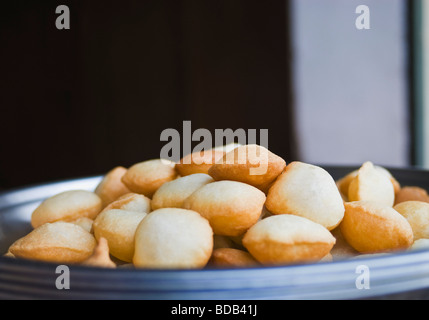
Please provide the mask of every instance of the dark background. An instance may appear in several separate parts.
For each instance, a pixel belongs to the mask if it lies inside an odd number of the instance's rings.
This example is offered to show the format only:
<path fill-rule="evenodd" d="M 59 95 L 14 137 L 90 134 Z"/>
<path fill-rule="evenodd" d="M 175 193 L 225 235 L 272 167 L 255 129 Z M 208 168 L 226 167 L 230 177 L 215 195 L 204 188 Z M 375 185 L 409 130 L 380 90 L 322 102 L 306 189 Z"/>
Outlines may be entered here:
<path fill-rule="evenodd" d="M 192 129 L 206 128 L 214 132 L 215 128 L 269 129 L 269 149 L 289 161 L 297 158 L 292 117 L 291 60 L 289 13 L 289 1 L 252 1 L 246 0 L 196 1 L 88 1 L 16 0 L 2 6 L 0 14 L 0 102 L 2 118 L 0 129 L 0 189 L 8 189 L 31 184 L 104 173 L 117 165 L 129 166 L 137 162 L 159 157 L 160 149 L 166 142 L 160 141 L 160 133 L 167 128 L 175 128 L 182 133 L 182 120 L 192 120 Z M 59 30 L 55 28 L 56 7 L 63 4 L 70 8 L 71 30 Z"/>

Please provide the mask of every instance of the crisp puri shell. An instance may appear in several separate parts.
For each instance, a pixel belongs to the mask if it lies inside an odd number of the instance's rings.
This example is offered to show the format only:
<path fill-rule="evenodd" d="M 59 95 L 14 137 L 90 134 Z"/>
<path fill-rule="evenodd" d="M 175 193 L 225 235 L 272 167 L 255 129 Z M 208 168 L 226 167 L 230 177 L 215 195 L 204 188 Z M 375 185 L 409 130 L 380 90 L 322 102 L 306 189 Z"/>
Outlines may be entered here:
<path fill-rule="evenodd" d="M 248 230 L 243 239 L 243 244 L 253 257 L 263 264 L 267 265 L 288 264 L 319 261 L 327 255 L 335 244 L 335 239 L 329 231 L 324 227 L 308 219 L 293 215 L 283 214 L 269 217 L 260 221 Z"/>
<path fill-rule="evenodd" d="M 80 226 L 71 223 L 61 222 L 47 223 L 35 229 L 24 237 L 16 241 L 9 249 L 12 254 L 16 257 L 50 262 L 65 263 L 79 263 L 87 259 L 93 252 L 96 245 L 96 241 L 94 237 Z"/>
<path fill-rule="evenodd" d="M 159 268 L 163 269 L 176 268 L 183 269 L 202 268 L 206 265 L 210 258 L 213 250 L 213 232 L 207 220 L 194 211 L 176 208 L 163 208 L 151 212 L 140 224 L 137 229 L 135 239 L 135 251 L 133 262 L 136 267 L 145 268 Z"/>
<path fill-rule="evenodd" d="M 398 204 L 394 206 L 394 209 L 407 219 L 411 226 L 413 230 L 414 240 L 425 239 L 429 239 L 429 203 L 420 201 L 406 201 Z"/>
<path fill-rule="evenodd" d="M 407 220 L 399 213 L 391 207 L 383 206 L 378 203 L 367 201 L 354 201 L 345 203 L 346 212 L 340 228 L 342 234 L 346 240 L 353 248 L 361 253 L 375 253 L 388 252 L 405 249 L 411 246 L 413 242 L 413 232 L 411 227 Z"/>
<path fill-rule="evenodd" d="M 94 219 L 102 209 L 102 201 L 95 193 L 83 190 L 73 190 L 71 191 L 66 191 L 51 197 L 42 202 L 35 210 L 32 214 L 31 221 L 31 225 L 36 228 L 46 223 L 50 223 L 58 221 L 72 221 L 82 217 L 86 217 L 90 219 Z"/>
<path fill-rule="evenodd" d="M 208 174 L 209 169 L 220 159 L 222 158 L 225 152 L 221 150 L 206 150 L 208 151 L 195 152 L 187 155 L 180 160 L 175 166 L 176 170 L 180 176 L 187 176 L 193 174 L 201 173 Z"/>
<path fill-rule="evenodd" d="M 127 171 L 125 167 L 118 166 L 108 172 L 103 178 L 96 188 L 94 192 L 96 194 L 100 197 L 103 203 L 103 208 L 109 204 L 114 201 L 121 196 L 131 191 L 125 186 L 121 180 L 123 176 Z"/>
<path fill-rule="evenodd" d="M 243 145 L 245 146 L 240 146 L 227 153 L 216 163 L 210 168 L 209 173 L 216 181 L 225 180 L 231 180 L 246 183 L 256 187 L 261 190 L 266 191 L 273 182 L 282 172 L 286 165 L 285 160 L 271 152 L 267 149 L 261 146 L 255 145 Z M 254 169 L 266 166 L 266 172 L 261 174 L 254 174 L 249 170 Z M 267 163 L 258 163 L 258 157 L 266 159 Z M 252 158 L 255 154 L 256 156 Z"/>
<path fill-rule="evenodd" d="M 159 187 L 166 182 L 174 180 L 177 176 L 177 173 L 174 167 L 176 163 L 162 159 L 152 159 L 154 160 L 149 160 L 135 164 L 129 168 L 122 178 L 122 182 L 126 185 L 128 189 L 135 193 L 142 194 L 150 198 Z"/>
<path fill-rule="evenodd" d="M 128 211 L 149 213 L 151 210 L 151 199 L 141 194 L 133 193 L 128 193 L 123 195 L 111 203 L 102 210 L 105 211 L 113 209 L 118 209 Z"/>
<path fill-rule="evenodd" d="M 243 250 L 232 248 L 218 248 L 213 251 L 212 256 L 210 260 L 210 264 L 217 267 L 250 267 L 259 265 L 259 263 L 256 259 L 251 256 L 251 254 Z"/>
<path fill-rule="evenodd" d="M 250 185 L 244 183 L 233 181 L 218 181 L 207 184 L 196 191 L 184 201 L 184 208 L 196 211 L 208 220 L 215 234 L 229 236 L 237 236 L 241 235 L 249 228 L 256 223 L 261 215 L 266 197 L 264 193 L 258 189 Z"/>
<path fill-rule="evenodd" d="M 395 199 L 395 191 L 391 179 L 384 173 L 378 169 L 370 162 L 366 162 L 360 168 L 356 177 L 350 182 L 348 196 L 349 201 L 374 201 L 386 206 L 393 206 Z"/>
<path fill-rule="evenodd" d="M 152 209 L 154 210 L 166 207 L 182 208 L 184 201 L 194 192 L 198 189 L 205 185 L 214 181 L 213 178 L 206 174 L 201 173 L 197 174 L 193 174 L 179 178 L 164 184 L 157 190 L 153 196 L 151 203 Z"/>
<path fill-rule="evenodd" d="M 395 205 L 396 205 L 403 202 L 410 201 L 420 201 L 429 203 L 429 196 L 426 190 L 420 187 L 414 186 L 403 186 L 396 194 L 395 201 Z"/>
<path fill-rule="evenodd" d="M 268 210 L 274 214 L 292 214 L 306 218 L 318 223 L 331 230 L 338 226 L 344 215 L 344 207 L 343 200 L 334 180 L 328 172 L 320 167 L 300 162 L 292 162 L 287 166 L 285 170 L 277 179 L 269 191 L 265 205 Z"/>
<path fill-rule="evenodd" d="M 107 211 L 104 211 L 98 215 L 93 224 L 94 235 L 97 240 L 104 238 L 107 240 L 110 252 L 113 256 L 125 262 L 131 262 L 134 254 L 134 250 L 135 232 L 140 222 L 145 218 L 147 214 L 143 212 L 126 211 L 117 209 L 112 209 Z"/>

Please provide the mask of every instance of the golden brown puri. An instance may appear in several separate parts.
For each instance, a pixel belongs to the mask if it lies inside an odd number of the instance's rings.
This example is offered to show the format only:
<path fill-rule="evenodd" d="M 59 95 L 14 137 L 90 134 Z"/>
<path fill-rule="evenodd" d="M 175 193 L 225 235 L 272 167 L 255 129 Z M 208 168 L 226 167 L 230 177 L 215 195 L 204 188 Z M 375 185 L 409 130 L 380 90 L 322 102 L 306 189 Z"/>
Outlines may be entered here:
<path fill-rule="evenodd" d="M 336 182 L 339 189 L 346 201 L 348 201 L 348 195 L 350 184 L 358 174 L 360 170 L 354 170 L 343 177 Z M 373 165 L 374 169 L 378 171 L 381 174 L 386 176 L 391 182 L 393 186 L 395 195 L 401 188 L 400 184 L 392 174 L 388 170 L 383 167 L 377 165 Z"/>
<path fill-rule="evenodd" d="M 134 243 L 136 230 L 140 222 L 145 218 L 147 214 L 143 212 L 126 211 L 117 209 L 113 209 L 104 211 L 98 215 L 93 224 L 94 235 L 97 240 L 104 238 L 107 240 L 111 255 L 125 262 L 131 262 L 134 254 Z"/>
<path fill-rule="evenodd" d="M 356 177 L 350 182 L 348 196 L 349 201 L 372 201 L 380 203 L 381 205 L 393 207 L 395 196 L 394 188 L 390 179 L 384 174 L 377 170 L 371 162 L 365 162 L 360 168 Z"/>
<path fill-rule="evenodd" d="M 35 229 L 24 237 L 16 241 L 9 249 L 12 254 L 18 258 L 22 258 L 60 263 L 80 263 L 88 258 L 92 253 L 96 245 L 96 241 L 92 235 L 81 227 L 71 223 L 59 221 L 52 223 L 47 223 Z"/>
<path fill-rule="evenodd" d="M 194 192 L 198 189 L 205 185 L 214 181 L 209 175 L 200 173 L 201 174 L 193 174 L 179 178 L 164 184 L 156 191 L 152 198 L 151 205 L 153 210 L 166 207 L 171 207 L 182 208 L 184 201 Z"/>
<path fill-rule="evenodd" d="M 95 193 L 83 190 L 73 190 L 60 193 L 49 198 L 42 202 L 35 210 L 32 214 L 31 221 L 32 226 L 35 228 L 49 222 L 62 221 L 72 221 L 82 217 L 86 217 L 92 219 L 94 219 L 102 209 L 102 201 Z"/>
<path fill-rule="evenodd" d="M 224 180 L 231 180 L 249 184 L 265 192 L 277 177 L 279 176 L 286 166 L 286 162 L 280 157 L 261 146 L 255 145 L 245 145 L 236 148 L 227 153 L 212 166 L 209 170 L 209 174 L 217 181 Z"/>
<path fill-rule="evenodd" d="M 250 267 L 260 265 L 258 261 L 253 258 L 248 252 L 242 250 L 231 248 L 218 248 L 213 251 L 212 256 L 210 260 L 210 264 L 217 267 L 228 267 L 232 268 L 237 267 Z"/>
<path fill-rule="evenodd" d="M 294 215 L 284 214 L 266 218 L 258 222 L 247 231 L 243 239 L 243 244 L 253 257 L 261 263 L 265 265 L 269 265 L 288 264 L 319 261 L 327 255 L 335 244 L 335 239 L 329 231 L 321 225 L 305 218 Z"/>
<path fill-rule="evenodd" d="M 412 228 L 414 236 L 414 240 L 418 240 L 424 238 L 429 238 L 429 203 L 420 201 L 405 201 L 407 202 L 402 202 L 394 206 L 394 209 L 407 219 Z"/>
<path fill-rule="evenodd" d="M 244 183 L 233 181 L 218 181 L 207 184 L 196 191 L 184 201 L 184 208 L 196 211 L 208 220 L 215 234 L 229 236 L 238 236 L 244 233 L 250 227 L 257 222 L 262 212 L 264 204 L 266 198 L 264 193 L 258 189 L 254 187 Z"/>
<path fill-rule="evenodd" d="M 220 159 L 222 158 L 225 153 L 221 150 L 216 150 L 212 149 L 207 151 L 195 152 L 185 156 L 177 163 L 175 167 L 177 172 L 182 176 L 186 176 L 191 174 L 202 173 L 208 174 L 210 167 Z"/>
<path fill-rule="evenodd" d="M 213 248 L 213 232 L 207 220 L 195 211 L 176 208 L 164 208 L 153 211 L 140 223 L 136 232 L 135 243 L 135 251 L 133 262 L 136 267 L 145 268 L 159 268 L 163 269 L 174 268 L 184 269 L 197 268 L 203 268 L 207 263 L 211 256 Z"/>
<path fill-rule="evenodd" d="M 300 162 L 292 162 L 287 166 L 285 170 L 277 179 L 269 191 L 265 205 L 269 212 L 277 215 L 282 214 L 291 214 L 304 217 L 322 225 L 330 230 L 334 229 L 342 220 L 344 213 L 344 206 L 342 198 L 334 180 L 328 172 L 320 167 Z"/>
<path fill-rule="evenodd" d="M 396 193 L 395 204 L 395 205 L 403 202 L 410 201 L 415 201 L 428 202 L 429 204 L 429 196 L 426 190 L 422 188 L 415 186 L 404 186 Z"/>
<path fill-rule="evenodd" d="M 106 174 L 96 188 L 94 192 L 96 194 L 101 198 L 104 207 L 106 206 L 121 196 L 127 193 L 130 193 L 130 191 L 124 184 L 121 179 L 127 171 L 125 167 L 118 166 L 113 169 Z"/>
<path fill-rule="evenodd" d="M 94 267 L 112 268 L 116 268 L 116 264 L 111 260 L 109 253 L 109 249 L 107 240 L 104 238 L 100 238 L 97 245 L 94 250 L 92 255 L 82 263 L 82 265 Z"/>
<path fill-rule="evenodd" d="M 120 197 L 116 200 L 103 209 L 103 211 L 107 211 L 113 209 L 118 209 L 128 211 L 149 213 L 151 210 L 151 199 L 141 194 L 132 193 L 128 193 Z"/>
<path fill-rule="evenodd" d="M 142 194 L 150 198 L 160 186 L 166 182 L 174 180 L 177 176 L 176 170 L 174 168 L 176 163 L 163 159 L 154 159 L 138 163 L 130 167 L 122 178 L 122 182 L 126 185 L 128 189 L 135 193 Z"/>
<path fill-rule="evenodd" d="M 341 233 L 349 244 L 356 250 L 361 253 L 373 253 L 388 252 L 406 249 L 412 245 L 413 241 L 413 231 L 408 221 L 398 212 L 391 207 L 381 205 L 377 202 L 363 201 L 345 202 L 346 209 L 344 218 L 340 226 Z"/>

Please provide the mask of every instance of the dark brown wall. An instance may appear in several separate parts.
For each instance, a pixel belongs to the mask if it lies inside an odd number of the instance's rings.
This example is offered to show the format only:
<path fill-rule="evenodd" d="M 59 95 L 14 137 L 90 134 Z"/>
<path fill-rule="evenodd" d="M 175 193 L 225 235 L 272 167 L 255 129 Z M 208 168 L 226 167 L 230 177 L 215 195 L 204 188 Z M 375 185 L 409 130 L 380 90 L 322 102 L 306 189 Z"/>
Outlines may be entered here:
<path fill-rule="evenodd" d="M 16 0 L 2 7 L 0 14 L 0 105 L 1 109 L 0 144 L 0 188 L 4 189 L 48 181 L 102 173 L 117 165 L 127 166 L 146 159 L 159 157 L 160 148 L 166 143 L 160 141 L 160 132 L 166 128 L 175 128 L 181 131 L 183 120 L 191 120 L 193 129 L 206 128 L 213 131 L 217 128 L 269 129 L 269 146 L 272 151 L 290 160 L 296 157 L 293 134 L 289 31 L 288 30 L 288 1 L 251 1 L 247 0 L 195 1 L 33 1 Z M 57 30 L 55 26 L 55 8 L 62 4 L 68 5 L 71 12 L 71 30 Z"/>

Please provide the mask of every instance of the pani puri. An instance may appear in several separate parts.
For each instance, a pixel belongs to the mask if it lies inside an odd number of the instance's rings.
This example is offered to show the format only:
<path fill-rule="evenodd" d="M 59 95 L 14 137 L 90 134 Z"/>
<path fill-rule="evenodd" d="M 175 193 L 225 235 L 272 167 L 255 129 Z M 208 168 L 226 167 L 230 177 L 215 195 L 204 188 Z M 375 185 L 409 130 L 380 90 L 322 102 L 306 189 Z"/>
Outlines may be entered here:
<path fill-rule="evenodd" d="M 124 184 L 121 179 L 127 171 L 127 169 L 121 166 L 117 166 L 106 174 L 96 188 L 94 192 L 96 194 L 101 198 L 104 207 L 105 207 L 112 202 L 121 196 L 125 194 L 130 193 L 130 191 Z"/>
<path fill-rule="evenodd" d="M 349 201 L 374 201 L 380 203 L 381 205 L 393 207 L 395 196 L 394 187 L 390 179 L 378 169 L 377 170 L 371 162 L 365 162 L 358 171 L 358 173 L 354 179 L 350 183 L 348 193 L 348 197 Z"/>
<path fill-rule="evenodd" d="M 151 204 L 153 211 L 160 208 L 171 207 L 182 208 L 184 201 L 194 192 L 198 189 L 205 185 L 214 181 L 209 175 L 200 173 L 201 174 L 193 174 L 182 177 L 166 183 L 161 186 L 155 193 L 153 196 Z"/>
<path fill-rule="evenodd" d="M 213 250 L 212 256 L 210 260 L 210 264 L 217 267 L 250 267 L 259 265 L 259 262 L 252 257 L 248 252 L 242 250 L 231 248 L 221 248 Z"/>
<path fill-rule="evenodd" d="M 128 211 L 117 209 L 111 209 L 104 211 L 98 215 L 93 224 L 93 228 L 95 237 L 99 242 L 99 238 L 104 238 L 107 240 L 111 255 L 125 262 L 131 262 L 134 254 L 134 243 L 136 230 L 140 222 L 145 218 L 147 214 L 143 212 Z"/>
<path fill-rule="evenodd" d="M 203 268 L 207 263 L 211 256 L 213 248 L 213 232 L 207 220 L 195 211 L 176 208 L 163 208 L 154 211 L 147 216 L 140 224 L 137 229 L 135 239 L 135 251 L 133 262 L 136 267 L 145 268 L 177 268 L 181 269 L 196 268 Z"/>
<path fill-rule="evenodd" d="M 349 244 L 356 250 L 361 253 L 373 253 L 390 252 L 400 250 L 404 250 L 411 246 L 413 242 L 413 231 L 408 221 L 398 212 L 389 206 L 384 206 L 377 202 L 365 201 L 353 201 L 344 204 L 346 209 L 344 218 L 340 226 L 341 233 Z"/>
<path fill-rule="evenodd" d="M 116 200 L 107 206 L 103 211 L 114 209 L 118 209 L 128 211 L 149 213 L 151 210 L 151 199 L 141 194 L 133 193 L 127 193 Z"/>
<path fill-rule="evenodd" d="M 267 149 L 258 145 L 245 145 L 236 148 L 227 153 L 210 168 L 208 174 L 218 181 L 223 180 L 229 180 L 241 182 L 251 185 L 261 190 L 266 191 L 276 178 L 279 176 L 286 166 L 286 162 L 280 157 L 271 152 Z"/>
<path fill-rule="evenodd" d="M 336 242 L 334 246 L 331 251 L 331 254 L 333 258 L 333 260 L 342 260 L 353 257 L 359 255 L 359 252 L 357 251 L 351 246 L 348 243 L 345 239 L 341 232 L 340 227 L 338 227 L 331 231 L 332 235 L 336 238 Z"/>
<path fill-rule="evenodd" d="M 270 189 L 268 193 L 265 205 L 270 212 L 277 215 L 282 214 L 292 214 L 306 218 L 320 224 L 330 230 L 334 229 L 342 220 L 344 213 L 344 206 L 342 198 L 334 180 L 328 172 L 320 167 L 296 161 L 289 164 Z"/>
<path fill-rule="evenodd" d="M 225 153 L 223 150 L 218 150 L 213 149 L 199 152 L 195 152 L 185 156 L 175 166 L 176 170 L 182 177 L 193 174 L 200 173 L 208 174 L 209 169 L 220 159 L 222 158 Z"/>
<path fill-rule="evenodd" d="M 405 201 L 407 202 L 402 202 L 393 207 L 394 209 L 407 219 L 413 231 L 414 236 L 414 240 L 418 240 L 424 238 L 429 238 L 429 203 L 425 202 L 417 201 Z"/>
<path fill-rule="evenodd" d="M 263 209 L 264 203 L 266 198 L 264 193 L 258 189 L 250 185 L 244 183 L 233 181 L 217 181 L 207 184 L 200 188 L 187 198 L 184 203 L 184 208 L 196 211 L 208 220 L 215 234 L 229 236 L 238 236 L 242 234 L 249 228 L 258 221 Z"/>
<path fill-rule="evenodd" d="M 90 219 L 94 219 L 102 209 L 102 201 L 99 196 L 92 192 L 83 190 L 73 190 L 60 193 L 49 198 L 42 202 L 35 210 L 32 214 L 31 221 L 31 225 L 36 228 L 46 223 L 50 223 L 58 221 L 72 221 L 82 217 L 86 217 Z"/>
<path fill-rule="evenodd" d="M 145 161 L 135 164 L 129 168 L 122 178 L 121 180 L 126 186 L 130 190 L 135 193 L 142 194 L 150 198 L 159 187 L 166 182 L 174 180 L 177 176 L 176 170 L 174 169 L 175 163 L 171 161 L 163 159 L 154 159 Z"/>
<path fill-rule="evenodd" d="M 88 258 L 93 252 L 96 245 L 96 241 L 92 235 L 81 227 L 77 225 L 68 222 L 58 221 L 59 222 L 47 223 L 38 227 L 28 234 L 11 245 L 9 249 L 12 254 L 16 257 L 50 262 L 63 263 L 80 263 Z"/>
<path fill-rule="evenodd" d="M 403 202 L 410 201 L 418 201 L 425 202 L 429 203 L 429 196 L 426 190 L 422 188 L 415 186 L 404 186 L 396 193 L 395 204 L 395 205 Z"/>
<path fill-rule="evenodd" d="M 287 214 L 283 214 L 266 218 L 258 222 L 247 231 L 243 239 L 243 244 L 253 257 L 261 263 L 267 265 L 288 264 L 306 262 L 315 262 L 320 260 L 326 256 L 335 244 L 335 239 L 329 231 L 323 226 L 308 219 L 299 216 Z"/>

